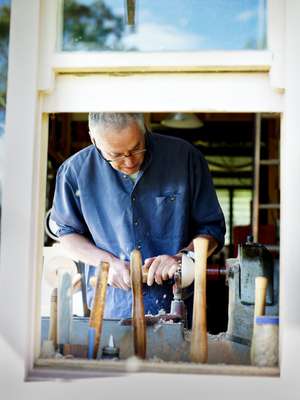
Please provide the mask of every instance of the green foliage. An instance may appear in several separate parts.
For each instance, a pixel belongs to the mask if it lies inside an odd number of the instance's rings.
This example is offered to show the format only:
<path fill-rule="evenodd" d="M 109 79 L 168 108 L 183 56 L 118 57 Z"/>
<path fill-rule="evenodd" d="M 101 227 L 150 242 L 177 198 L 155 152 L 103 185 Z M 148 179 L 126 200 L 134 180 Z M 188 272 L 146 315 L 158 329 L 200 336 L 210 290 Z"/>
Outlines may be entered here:
<path fill-rule="evenodd" d="M 2 5 L 0 8 L 0 111 L 4 111 L 6 102 L 6 84 L 7 78 L 8 56 L 8 47 L 9 35 L 10 13 L 10 7 L 7 5 Z"/>
<path fill-rule="evenodd" d="M 120 41 L 124 28 L 124 22 L 122 17 L 113 14 L 112 10 L 101 0 L 96 0 L 88 5 L 78 3 L 76 0 L 64 0 L 64 18 L 63 41 L 63 50 L 116 50 L 120 49 Z"/>

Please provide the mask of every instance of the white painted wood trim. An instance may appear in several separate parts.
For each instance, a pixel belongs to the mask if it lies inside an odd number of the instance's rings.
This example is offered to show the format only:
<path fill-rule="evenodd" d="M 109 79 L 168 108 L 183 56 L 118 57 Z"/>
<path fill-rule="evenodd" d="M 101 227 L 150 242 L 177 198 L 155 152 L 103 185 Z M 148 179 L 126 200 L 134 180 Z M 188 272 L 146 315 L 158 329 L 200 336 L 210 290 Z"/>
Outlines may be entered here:
<path fill-rule="evenodd" d="M 285 15 L 286 13 L 286 4 L 285 0 L 268 0 L 268 49 L 272 54 L 272 58 L 270 74 L 270 79 L 272 87 L 276 88 L 281 89 L 285 88 L 285 70 L 284 72 L 285 64 L 284 65 L 285 57 L 285 47 L 286 21 Z"/>
<path fill-rule="evenodd" d="M 32 368 L 34 356 L 33 343 L 35 314 L 37 310 L 35 306 L 35 290 L 37 282 L 37 271 L 38 267 L 37 250 L 38 243 L 37 238 L 39 205 L 37 198 L 39 191 L 38 167 L 39 149 L 39 133 L 41 110 L 39 106 L 38 87 L 39 33 L 39 15 L 40 9 L 38 0 L 16 0 L 12 2 L 9 57 L 8 82 L 6 117 L 6 149 L 4 171 L 2 214 L 0 299 L 1 337 L 18 357 L 19 363 L 16 373 L 15 379 L 22 381 L 27 372 Z M 0 371 L 6 371 L 5 360 L 0 356 Z M 1 355 L 6 350 L 1 347 Z"/>
<path fill-rule="evenodd" d="M 62 6 L 62 0 L 40 0 L 40 18 L 42 22 L 40 25 L 40 30 L 39 34 L 41 39 L 39 45 L 39 74 L 38 78 L 39 84 L 39 90 L 44 91 L 50 90 L 54 86 L 55 72 L 52 66 L 52 59 L 57 49 L 57 43 L 59 36 L 59 30 Z"/>
<path fill-rule="evenodd" d="M 61 44 L 62 20 L 62 0 L 41 0 L 41 34 L 42 40 L 39 79 L 39 89 L 45 91 L 52 91 L 54 82 L 54 74 L 75 72 L 80 73 L 121 71 L 132 72 L 146 72 L 181 71 L 220 72 L 225 71 L 242 72 L 265 72 L 271 69 L 273 61 L 272 51 L 266 50 L 218 51 L 180 52 L 152 52 L 148 53 L 112 52 L 67 52 L 59 51 Z"/>
<path fill-rule="evenodd" d="M 281 112 L 283 108 L 283 97 L 281 93 L 271 88 L 267 73 L 220 73 L 216 74 L 186 73 L 173 73 L 169 74 L 157 73 L 155 74 L 97 74 L 81 75 L 69 74 L 57 76 L 55 86 L 52 93 L 45 95 L 44 100 L 43 111 L 48 113 L 55 112 L 84 112 L 101 110 L 106 111 L 141 111 L 145 112 L 158 111 L 175 111 L 232 112 Z"/>
<path fill-rule="evenodd" d="M 116 70 L 135 71 L 202 71 L 268 71 L 272 63 L 272 54 L 268 51 L 256 51 L 246 50 L 244 51 L 213 51 L 191 52 L 166 52 L 162 53 L 156 52 L 149 53 L 99 52 L 58 52 L 53 55 L 53 61 L 52 65 L 55 71 L 60 72 L 68 72 L 73 71 L 80 72 L 93 71 L 91 72 Z"/>
<path fill-rule="evenodd" d="M 41 312 L 42 286 L 43 264 L 44 232 L 44 221 L 46 205 L 47 162 L 48 158 L 47 149 L 48 151 L 48 133 L 49 121 L 48 114 L 42 114 L 41 101 L 40 100 L 38 112 L 37 131 L 36 160 L 35 164 L 37 172 L 35 175 L 36 181 L 34 185 L 36 188 L 35 210 L 36 208 L 36 220 L 33 229 L 34 236 L 36 237 L 35 249 L 36 269 L 33 271 L 34 275 L 32 278 L 32 289 L 34 297 L 33 302 L 34 313 L 33 318 L 33 323 L 28 334 L 29 340 L 31 340 L 31 351 L 30 356 L 34 360 L 39 356 L 40 352 Z"/>
<path fill-rule="evenodd" d="M 40 189 L 36 187 L 39 166 L 36 141 L 39 135 L 39 123 L 41 112 L 39 107 L 37 78 L 39 23 L 39 0 L 13 0 L 12 5 L 9 72 L 7 101 L 6 152 L 2 216 L 0 288 L 0 369 L 1 393 L 8 398 L 39 399 L 43 396 L 60 400 L 70 397 L 75 400 L 93 396 L 100 391 L 103 398 L 118 399 L 125 393 L 133 393 L 132 399 L 140 395 L 138 388 L 150 387 L 163 394 L 167 386 L 169 396 L 174 400 L 181 399 L 195 392 L 199 397 L 224 398 L 250 400 L 259 393 L 271 399 L 296 398 L 300 391 L 299 370 L 300 338 L 300 316 L 299 312 L 300 294 L 298 284 L 300 280 L 299 257 L 299 223 L 300 219 L 299 196 L 299 185 L 300 179 L 299 156 L 300 141 L 299 128 L 300 85 L 299 81 L 300 57 L 299 39 L 300 33 L 300 2 L 296 0 L 287 0 L 285 21 L 286 31 L 284 50 L 286 57 L 284 61 L 286 93 L 284 97 L 284 114 L 281 149 L 282 154 L 281 173 L 282 212 L 281 217 L 281 329 L 281 379 L 260 378 L 238 377 L 177 375 L 174 386 L 174 375 L 164 374 L 131 374 L 114 378 L 84 379 L 67 384 L 56 380 L 50 383 L 38 382 L 32 384 L 24 383 L 24 376 L 30 368 L 32 356 L 31 340 L 26 334 L 32 335 L 33 314 L 36 310 L 32 292 L 38 281 L 31 282 L 39 266 L 36 248 L 39 239 L 36 233 L 39 210 L 36 210 L 36 196 Z"/>

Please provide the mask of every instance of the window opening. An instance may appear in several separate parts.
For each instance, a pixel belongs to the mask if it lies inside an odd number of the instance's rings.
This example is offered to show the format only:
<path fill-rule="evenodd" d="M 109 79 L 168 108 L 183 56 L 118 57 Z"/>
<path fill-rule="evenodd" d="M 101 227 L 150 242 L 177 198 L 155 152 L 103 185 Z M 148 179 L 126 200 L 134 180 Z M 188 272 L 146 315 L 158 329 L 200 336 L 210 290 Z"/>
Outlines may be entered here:
<path fill-rule="evenodd" d="M 222 114 L 200 113 L 190 114 L 174 113 L 153 113 L 145 115 L 146 126 L 149 130 L 165 135 L 182 138 L 200 149 L 207 160 L 226 221 L 227 233 L 224 250 L 208 258 L 207 267 L 207 322 L 209 363 L 216 365 L 221 363 L 229 365 L 250 366 L 250 348 L 252 339 L 255 283 L 254 278 L 262 275 L 268 278 L 269 283 L 265 296 L 265 314 L 271 317 L 278 317 L 278 292 L 279 272 L 278 251 L 268 251 L 251 243 L 247 237 L 250 231 L 254 149 L 253 141 L 254 114 Z M 49 365 L 59 358 L 68 367 L 68 358 L 78 359 L 79 365 L 84 359 L 88 364 L 88 336 L 90 312 L 85 298 L 87 287 L 81 284 L 89 279 L 87 266 L 83 263 L 73 259 L 60 248 L 54 235 L 49 234 L 45 236 L 44 259 L 44 270 L 42 286 L 42 302 L 41 357 L 36 364 L 42 366 Z M 87 114 L 50 114 L 49 133 L 46 212 L 51 207 L 57 170 L 63 161 L 81 149 L 90 145 L 87 122 Z M 147 326 L 147 358 L 150 362 L 177 361 L 190 362 L 189 351 L 191 336 L 191 326 L 181 325 L 177 321 L 167 322 Z M 104 320 L 97 358 L 102 359 L 121 357 L 115 364 L 116 369 L 150 370 L 131 357 L 134 353 L 132 327 L 117 320 Z M 279 117 L 269 116 L 262 122 L 262 148 L 264 154 L 274 155 L 278 149 L 279 133 Z M 279 196 L 274 187 L 278 181 L 278 170 L 262 176 L 261 197 Z M 266 216 L 261 221 L 272 222 L 278 230 L 279 210 L 276 215 L 266 210 Z M 56 275 L 58 266 L 73 272 L 73 281 L 66 282 L 60 272 Z M 57 296 L 64 302 L 64 320 L 57 318 L 59 304 Z M 257 263 L 247 254 L 249 250 L 259 252 L 262 262 Z M 67 342 L 58 343 L 62 331 L 69 332 Z M 263 224 L 260 228 L 263 240 L 270 242 L 270 236 L 266 236 Z M 254 325 L 258 336 L 262 324 L 270 323 L 263 320 Z M 72 294 L 67 296 L 63 289 L 64 284 L 72 288 Z M 267 374 L 279 374 L 279 369 L 263 370 Z M 53 289 L 49 284 L 52 280 L 59 284 L 58 290 Z M 240 260 L 237 251 L 238 242 L 244 259 Z M 272 343 L 276 342 L 277 335 L 273 331 Z M 46 217 L 47 232 L 52 230 Z M 272 346 L 274 356 L 279 347 Z M 175 127 L 168 126 L 170 118 Z M 247 261 L 255 267 L 248 269 Z M 192 300 L 187 296 L 185 304 Z"/>

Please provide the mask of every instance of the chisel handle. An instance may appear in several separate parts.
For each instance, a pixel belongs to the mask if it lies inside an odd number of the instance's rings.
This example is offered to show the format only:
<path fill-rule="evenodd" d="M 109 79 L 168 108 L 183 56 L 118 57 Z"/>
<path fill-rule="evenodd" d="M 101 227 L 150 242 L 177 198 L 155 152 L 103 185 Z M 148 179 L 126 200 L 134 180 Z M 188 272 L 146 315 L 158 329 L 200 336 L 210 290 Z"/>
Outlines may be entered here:
<path fill-rule="evenodd" d="M 106 291 L 108 279 L 109 267 L 109 263 L 105 262 L 101 262 L 98 271 L 94 300 L 89 323 L 88 338 L 88 346 L 89 348 L 88 353 L 88 357 L 96 359 L 98 351 L 102 329 L 103 318 L 105 305 Z"/>
<path fill-rule="evenodd" d="M 48 340 L 52 341 L 55 348 L 57 347 L 57 300 L 58 294 L 57 288 L 53 288 L 51 293 L 50 314 L 50 319 L 48 336 Z"/>
<path fill-rule="evenodd" d="M 134 250 L 131 252 L 130 263 L 130 269 L 131 283 L 133 294 L 133 318 L 134 340 L 134 347 L 135 355 L 140 358 L 144 359 L 146 356 L 146 327 L 144 307 L 143 299 L 142 286 L 142 261 L 141 254 L 138 250 Z"/>
<path fill-rule="evenodd" d="M 205 237 L 199 237 L 193 240 L 195 255 L 195 268 L 194 291 L 193 321 L 192 330 L 190 356 L 192 362 L 199 363 L 206 363 L 208 358 L 208 344 L 207 333 L 206 310 L 206 276 L 207 258 L 209 242 L 209 239 Z"/>
<path fill-rule="evenodd" d="M 266 293 L 268 282 L 267 278 L 265 277 L 260 276 L 255 278 L 255 303 L 254 314 L 254 318 L 257 316 L 262 316 L 265 314 L 266 294 Z"/>

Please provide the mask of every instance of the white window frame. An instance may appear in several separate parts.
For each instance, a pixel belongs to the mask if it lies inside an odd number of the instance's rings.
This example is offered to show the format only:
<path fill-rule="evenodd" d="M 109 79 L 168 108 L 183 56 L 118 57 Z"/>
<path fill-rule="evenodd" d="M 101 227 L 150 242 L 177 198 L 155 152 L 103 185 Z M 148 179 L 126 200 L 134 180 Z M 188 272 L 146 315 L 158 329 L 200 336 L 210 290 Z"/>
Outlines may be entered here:
<path fill-rule="evenodd" d="M 255 62 L 256 68 L 244 68 L 242 61 L 243 54 L 235 54 L 231 60 L 232 70 L 225 54 L 208 55 L 209 65 L 196 61 L 191 70 L 184 66 L 172 65 L 157 65 L 143 74 L 135 73 L 142 65 L 131 65 L 124 76 L 115 73 L 119 62 L 116 55 L 114 67 L 110 60 L 104 68 L 97 66 L 99 59 L 76 55 L 68 63 L 65 55 L 54 53 L 52 46 L 53 34 L 44 36 L 40 33 L 54 29 L 54 0 L 14 0 L 12 4 L 6 131 L 6 158 L 3 194 L 3 204 L 0 294 L 0 303 L 10 305 L 0 309 L 1 331 L 1 370 L 9 373 L 2 361 L 13 362 L 17 365 L 12 380 L 20 389 L 38 394 L 38 389 L 29 389 L 21 385 L 24 378 L 30 376 L 38 353 L 40 284 L 41 278 L 43 208 L 45 199 L 46 160 L 47 148 L 47 114 L 51 112 L 84 112 L 98 107 L 105 111 L 172 111 L 177 110 L 223 112 L 282 112 L 281 171 L 282 207 L 281 214 L 285 224 L 281 226 L 281 268 L 282 272 L 280 285 L 281 329 L 281 372 L 284 379 L 259 378 L 264 392 L 275 397 L 286 392 L 290 387 L 299 388 L 297 369 L 293 364 L 300 346 L 299 321 L 297 302 L 299 295 L 294 282 L 299 282 L 299 269 L 297 263 L 297 238 L 293 231 L 300 218 L 300 212 L 293 188 L 295 183 L 300 181 L 297 150 L 300 146 L 298 131 L 298 109 L 300 88 L 296 82 L 300 56 L 296 41 L 300 8 L 297 2 L 269 1 L 269 13 L 271 17 L 269 44 L 274 43 L 274 52 L 271 46 L 264 62 Z M 233 398 L 252 392 L 253 382 L 246 378 L 228 378 L 226 382 L 221 376 L 214 376 L 212 380 L 204 376 L 191 376 L 188 380 L 195 389 L 210 393 L 213 398 L 227 389 Z M 185 393 L 173 385 L 174 376 L 152 374 L 150 379 L 142 375 L 130 377 L 124 387 L 131 384 L 133 380 L 143 385 L 155 380 L 157 385 L 167 385 L 178 396 Z M 90 382 L 85 395 L 100 389 L 97 382 Z M 108 380 L 102 380 L 100 390 L 111 394 Z M 83 382 L 72 382 L 72 394 L 79 392 Z M 121 91 L 129 98 L 126 104 L 115 95 Z M 187 377 L 177 376 L 175 381 L 180 381 L 185 391 Z M 99 93 L 99 88 L 110 88 L 105 99 Z M 159 102 L 154 87 L 161 87 Z M 56 387 L 53 383 L 51 391 L 55 393 Z M 286 93 L 282 92 L 284 87 L 290 90 Z M 72 96 L 79 96 L 75 103 Z M 274 23 L 278 23 L 275 34 Z M 220 56 L 219 62 L 215 61 Z"/>
<path fill-rule="evenodd" d="M 268 40 L 268 48 L 264 50 L 218 51 L 172 52 L 127 53 L 121 52 L 84 52 L 80 51 L 66 52 L 60 50 L 61 44 L 63 5 L 63 0 L 41 0 L 41 20 L 40 35 L 43 39 L 41 48 L 39 85 L 41 90 L 51 90 L 56 74 L 65 73 L 112 72 L 182 72 L 187 71 L 220 72 L 224 71 L 247 72 L 270 72 L 271 85 L 279 89 L 283 87 L 283 49 L 284 25 L 282 19 L 284 11 L 284 0 L 268 1 L 267 7 L 268 19 L 267 32 Z"/>

